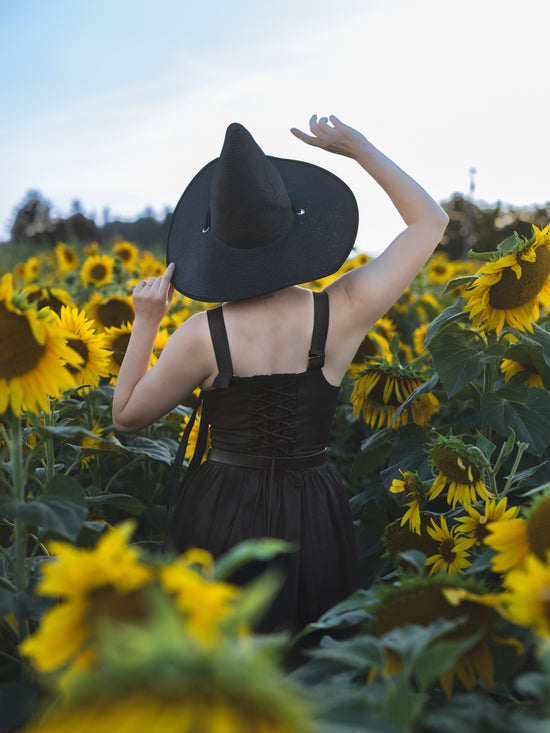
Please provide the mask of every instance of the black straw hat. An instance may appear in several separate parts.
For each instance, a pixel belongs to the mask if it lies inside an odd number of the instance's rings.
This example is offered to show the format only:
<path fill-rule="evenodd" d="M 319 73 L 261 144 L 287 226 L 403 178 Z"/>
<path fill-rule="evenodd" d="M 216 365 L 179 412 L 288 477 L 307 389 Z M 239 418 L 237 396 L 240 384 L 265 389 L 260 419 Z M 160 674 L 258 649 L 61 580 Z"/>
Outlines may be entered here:
<path fill-rule="evenodd" d="M 177 265 L 171 282 L 179 292 L 198 301 L 217 302 L 243 299 L 318 279 L 336 272 L 346 259 L 354 245 L 358 224 L 358 211 L 354 194 L 343 181 L 325 169 L 306 162 L 266 156 L 242 124 L 232 123 L 227 129 L 220 157 L 207 165 L 195 176 L 182 195 L 174 211 L 168 236 L 167 263 L 173 262 Z"/>

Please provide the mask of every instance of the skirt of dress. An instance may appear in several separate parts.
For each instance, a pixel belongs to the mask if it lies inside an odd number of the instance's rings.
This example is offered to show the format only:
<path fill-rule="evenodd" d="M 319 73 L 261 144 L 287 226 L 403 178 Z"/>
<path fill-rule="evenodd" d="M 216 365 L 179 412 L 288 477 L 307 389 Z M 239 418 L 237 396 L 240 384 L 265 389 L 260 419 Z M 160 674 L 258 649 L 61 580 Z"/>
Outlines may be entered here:
<path fill-rule="evenodd" d="M 328 464 L 300 471 L 253 469 L 206 461 L 185 480 L 171 517 L 170 533 L 173 544 L 180 553 L 193 546 L 205 549 L 217 557 L 249 538 L 276 537 L 296 544 L 296 552 L 278 558 L 271 564 L 283 571 L 285 582 L 258 630 L 265 631 L 286 628 L 295 631 L 316 620 L 328 609 L 348 596 L 358 586 L 358 566 L 355 535 L 348 500 L 339 478 Z M 267 568 L 267 564 L 257 562 L 242 568 L 231 581 L 244 584 Z"/>

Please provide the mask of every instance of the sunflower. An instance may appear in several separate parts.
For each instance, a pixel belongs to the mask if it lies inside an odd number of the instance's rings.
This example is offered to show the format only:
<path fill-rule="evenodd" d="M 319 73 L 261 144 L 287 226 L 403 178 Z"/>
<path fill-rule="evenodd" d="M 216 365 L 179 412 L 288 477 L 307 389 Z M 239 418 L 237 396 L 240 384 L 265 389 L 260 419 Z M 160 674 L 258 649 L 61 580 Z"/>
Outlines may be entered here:
<path fill-rule="evenodd" d="M 438 284 L 445 284 L 455 276 L 456 268 L 445 253 L 439 252 L 435 252 L 427 263 L 428 278 L 431 283 Z"/>
<path fill-rule="evenodd" d="M 96 333 L 91 321 L 87 320 L 84 312 L 80 312 L 75 308 L 65 306 L 61 309 L 60 318 L 61 323 L 72 335 L 68 340 L 68 345 L 82 358 L 82 363 L 77 367 L 67 367 L 74 378 L 75 386 L 87 385 L 88 389 L 97 387 L 101 378 L 109 375 L 108 366 L 110 353 L 105 347 L 105 340 L 103 335 Z"/>
<path fill-rule="evenodd" d="M 425 350 L 425 346 L 424 346 L 426 335 L 427 330 L 429 326 L 429 323 L 425 323 L 414 330 L 412 337 L 414 352 L 418 355 L 422 354 Z"/>
<path fill-rule="evenodd" d="M 400 493 L 404 492 L 409 501 L 405 504 L 407 511 L 401 520 L 401 526 L 408 522 L 409 529 L 417 534 L 421 534 L 420 508 L 426 498 L 423 483 L 416 472 L 400 471 L 402 475 L 403 479 L 394 479 L 389 489 L 391 493 Z"/>
<path fill-rule="evenodd" d="M 40 272 L 41 263 L 40 258 L 35 256 L 30 256 L 24 264 L 23 276 L 25 281 L 29 283 L 34 281 L 38 276 Z"/>
<path fill-rule="evenodd" d="M 105 693 L 90 699 L 59 708 L 47 716 L 23 729 L 22 733 L 92 733 L 102 729 L 132 733 L 142 733 L 146 731 L 162 731 L 168 733 L 297 733 L 311 729 L 293 720 L 281 719 L 270 710 L 234 696 L 226 697 L 215 693 L 205 694 L 205 690 L 193 690 L 183 693 L 175 689 L 152 692 L 150 688 L 145 686 L 141 689 L 119 692 L 115 695 Z"/>
<path fill-rule="evenodd" d="M 419 425 L 424 425 L 439 408 L 439 403 L 432 393 L 418 395 L 391 423 L 398 408 L 416 389 L 424 384 L 426 379 L 420 371 L 410 366 L 403 367 L 396 361 L 390 363 L 384 357 L 371 359 L 355 376 L 351 398 L 354 415 L 362 415 L 365 422 L 372 427 L 392 426 L 395 430 L 401 425 L 407 424 L 411 421 Z"/>
<path fill-rule="evenodd" d="M 550 535 L 547 529 L 550 522 L 550 491 L 547 487 L 524 511 L 525 518 L 519 517 L 509 519 L 503 518 L 491 523 L 489 527 L 489 536 L 485 537 L 484 543 L 496 551 L 496 555 L 491 560 L 492 569 L 497 572 L 506 572 L 514 568 L 523 567 L 527 557 L 531 553 L 538 557 L 542 562 L 546 561 L 547 552 L 550 548 Z"/>
<path fill-rule="evenodd" d="M 195 452 L 200 428 L 202 412 L 202 404 L 198 410 L 192 429 L 189 436 L 185 453 L 185 459 L 189 461 L 191 460 Z M 206 447 L 201 462 L 205 461 L 210 444 L 210 430 L 208 427 L 208 431 Z M 179 435 L 180 441 L 190 418 L 189 418 L 185 418 L 181 426 L 181 431 Z"/>
<path fill-rule="evenodd" d="M 468 515 L 467 517 L 461 517 L 456 520 L 461 526 L 459 530 L 461 534 L 464 534 L 474 539 L 476 544 L 481 545 L 489 535 L 489 525 L 494 521 L 515 519 L 519 512 L 520 506 L 514 506 L 507 508 L 507 497 L 504 497 L 497 503 L 496 499 L 486 500 L 483 514 L 472 506 L 466 505 L 464 508 Z"/>
<path fill-rule="evenodd" d="M 126 323 L 119 327 L 110 327 L 105 330 L 105 347 L 112 352 L 108 367 L 108 371 L 112 378 L 111 384 L 114 384 L 114 378 L 118 375 L 130 338 L 132 330 L 132 324 Z M 151 355 L 150 368 L 159 359 L 153 354 Z"/>
<path fill-rule="evenodd" d="M 439 543 L 430 537 L 427 532 L 427 528 L 433 515 L 425 512 L 420 512 L 419 527 L 419 533 L 414 532 L 408 525 L 405 527 L 399 519 L 387 525 L 382 540 L 386 548 L 391 560 L 394 565 L 403 565 L 408 568 L 410 564 L 405 560 L 400 555 L 411 550 L 416 550 L 422 552 L 425 556 L 430 556 L 439 550 Z"/>
<path fill-rule="evenodd" d="M 548 639 L 550 635 L 550 558 L 548 552 L 544 561 L 532 553 L 528 554 L 522 567 L 510 570 L 505 579 L 506 595 L 506 614 L 509 619 L 518 625 L 532 627 L 538 636 Z"/>
<path fill-rule="evenodd" d="M 533 225 L 533 236 L 527 241 L 516 234 L 499 245 L 498 252 L 483 255 L 484 258 L 491 258 L 489 262 L 480 268 L 473 283 L 466 293 L 465 309 L 469 314 L 474 328 L 496 331 L 497 335 L 506 326 L 520 330 L 532 332 L 531 322 L 537 322 L 539 315 L 539 299 L 550 299 L 550 223 L 542 231 Z"/>
<path fill-rule="evenodd" d="M 58 242 L 55 248 L 55 253 L 57 261 L 58 272 L 63 275 L 77 268 L 79 263 L 78 256 L 73 248 L 62 242 Z"/>
<path fill-rule="evenodd" d="M 139 249 L 133 244 L 127 241 L 119 241 L 113 245 L 112 250 L 116 258 L 120 260 L 123 266 L 127 271 L 132 272 L 136 269 L 139 257 Z"/>
<path fill-rule="evenodd" d="M 159 569 L 160 580 L 165 590 L 174 594 L 177 606 L 186 618 L 186 625 L 189 632 L 204 644 L 210 645 L 218 640 L 221 622 L 231 613 L 231 604 L 239 594 L 239 590 L 236 586 L 225 583 L 208 581 L 193 569 L 192 565 L 197 563 L 211 567 L 213 563 L 212 558 L 204 558 L 208 553 L 198 550 L 191 550 L 171 564 Z M 196 554 L 202 552 L 202 556 Z"/>
<path fill-rule="evenodd" d="M 147 605 L 141 589 L 152 580 L 152 570 L 140 562 L 136 549 L 128 545 L 128 541 L 136 525 L 129 520 L 116 528 L 109 528 L 92 550 L 77 548 L 65 543 L 51 542 L 48 550 L 57 558 L 43 565 L 43 578 L 38 586 L 41 594 L 60 598 L 61 602 L 46 611 L 39 629 L 25 640 L 21 646 L 22 655 L 30 658 L 38 671 L 46 673 L 60 669 L 68 665 L 87 668 L 94 664 L 95 656 L 88 646 L 98 627 L 107 620 L 116 621 L 138 621 L 148 615 Z"/>
<path fill-rule="evenodd" d="M 368 361 L 375 356 L 382 356 L 390 359 L 390 345 L 387 339 L 373 327 L 364 337 L 351 362 L 350 367 L 350 373 L 356 373 Z"/>
<path fill-rule="evenodd" d="M 132 323 L 135 316 L 131 294 L 127 296 L 113 295 L 105 297 L 99 293 L 94 293 L 85 307 L 86 311 L 95 322 L 97 327 L 103 330 L 113 327 L 121 327 L 126 323 Z"/>
<path fill-rule="evenodd" d="M 29 304 L 36 304 L 37 311 L 44 307 L 50 307 L 58 316 L 62 307 L 73 303 L 72 298 L 69 292 L 66 290 L 58 288 L 34 286 L 27 286 L 22 292 Z"/>
<path fill-rule="evenodd" d="M 457 527 L 448 528 L 445 516 L 441 516 L 440 525 L 437 525 L 434 519 L 432 519 L 432 527 L 427 527 L 427 532 L 439 545 L 438 552 L 430 557 L 426 561 L 426 565 L 432 565 L 430 574 L 436 573 L 440 570 L 443 570 L 450 574 L 458 573 L 462 573 L 464 569 L 470 565 L 469 555 L 468 551 L 475 543 L 475 539 L 471 538 L 458 536 L 458 531 Z"/>
<path fill-rule="evenodd" d="M 103 255 L 95 254 L 87 257 L 80 270 L 80 276 L 84 286 L 90 285 L 94 285 L 98 287 L 108 284 L 112 281 L 114 269 L 114 259 L 108 255 L 104 254 Z"/>
<path fill-rule="evenodd" d="M 156 258 L 152 252 L 148 251 L 143 251 L 139 259 L 137 267 L 139 274 L 141 278 L 158 277 L 162 276 L 166 268 L 166 264 Z"/>
<path fill-rule="evenodd" d="M 500 365 L 501 370 L 504 375 L 505 382 L 508 382 L 513 375 L 524 372 L 528 386 L 535 387 L 542 389 L 546 389 L 541 375 L 533 363 L 526 363 L 514 360 L 503 358 Z"/>
<path fill-rule="evenodd" d="M 482 472 L 482 460 L 477 449 L 464 443 L 461 439 L 452 435 L 448 436 L 439 435 L 432 443 L 430 450 L 431 461 L 439 473 L 428 492 L 428 496 L 430 500 L 438 496 L 449 482 L 447 501 L 455 508 L 457 502 L 464 506 L 473 504 L 478 496 L 485 500 L 493 498 L 492 494 L 486 489 L 481 478 Z"/>
<path fill-rule="evenodd" d="M 492 631 L 498 616 L 494 607 L 502 601 L 500 595 L 486 594 L 470 588 L 457 578 L 426 578 L 419 576 L 411 580 L 404 580 L 399 586 L 385 588 L 374 614 L 373 630 L 377 636 L 382 637 L 397 628 L 410 624 L 426 627 L 441 619 L 451 620 L 464 619 L 464 622 L 442 636 L 441 640 L 456 641 L 477 635 L 481 637 L 477 643 L 466 651 L 445 671 L 438 676 L 447 698 L 451 696 L 456 676 L 468 691 L 473 689 L 479 680 L 486 687 L 494 686 L 493 661 L 489 641 L 493 640 Z M 392 649 L 394 656 L 399 654 L 398 650 Z"/>
<path fill-rule="evenodd" d="M 73 386 L 72 377 L 64 365 L 78 367 L 81 362 L 81 357 L 67 345 L 66 340 L 70 334 L 61 326 L 56 315 L 47 308 L 37 312 L 33 307 L 26 307 L 22 297 L 14 298 L 12 276 L 8 272 L 0 282 L 0 414 L 10 408 L 17 416 L 27 409 L 32 412 L 49 411 L 49 397 L 56 398 Z"/>

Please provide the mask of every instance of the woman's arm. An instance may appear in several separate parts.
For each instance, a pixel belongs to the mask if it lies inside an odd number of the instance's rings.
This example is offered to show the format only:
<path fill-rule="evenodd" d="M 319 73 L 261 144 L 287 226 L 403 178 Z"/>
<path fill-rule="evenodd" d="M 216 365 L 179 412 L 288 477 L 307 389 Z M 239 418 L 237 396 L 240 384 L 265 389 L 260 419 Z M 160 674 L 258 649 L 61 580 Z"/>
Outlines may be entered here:
<path fill-rule="evenodd" d="M 393 240 L 381 255 L 364 266 L 351 270 L 327 287 L 331 301 L 331 318 L 335 316 L 339 326 L 338 331 L 343 339 L 349 341 L 346 351 L 353 351 L 375 321 L 385 313 L 403 292 L 434 250 L 443 235 L 448 222 L 448 216 L 423 188 L 356 130 L 346 125 L 334 116 L 318 120 L 315 115 L 310 121 L 311 136 L 293 128 L 294 135 L 308 144 L 354 159 L 374 178 L 388 195 L 405 222 L 407 228 Z"/>
<path fill-rule="evenodd" d="M 167 312 L 173 297 L 174 289 L 170 282 L 175 266 L 170 264 L 161 278 L 151 278 L 148 282 L 142 281 L 136 285 L 133 296 L 135 318 L 129 342 L 116 383 L 112 408 L 114 427 L 121 432 L 135 432 L 152 423 L 170 411 L 208 375 L 208 352 L 205 348 L 205 328 L 196 317 L 188 319 L 170 338 L 154 368 L 149 369 L 152 350 L 160 324 Z"/>

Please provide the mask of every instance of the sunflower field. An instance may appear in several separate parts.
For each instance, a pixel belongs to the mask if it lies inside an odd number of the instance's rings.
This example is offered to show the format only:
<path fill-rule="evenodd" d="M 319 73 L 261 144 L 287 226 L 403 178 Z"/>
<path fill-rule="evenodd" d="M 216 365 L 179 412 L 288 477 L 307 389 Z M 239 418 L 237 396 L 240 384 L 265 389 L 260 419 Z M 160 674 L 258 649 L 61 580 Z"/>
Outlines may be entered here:
<path fill-rule="evenodd" d="M 164 273 L 164 261 L 124 240 L 107 247 L 63 243 L 0 269 L 0 731 L 94 733 L 101 726 L 126 733 L 442 733 L 545 733 L 550 724 L 550 224 L 525 238 L 514 234 L 487 253 L 454 262 L 438 250 L 392 309 L 367 332 L 343 383 L 328 450 L 329 459 L 344 481 L 354 518 L 362 575 L 361 589 L 296 635 L 255 633 L 255 625 L 277 590 L 279 579 L 268 572 L 245 588 L 227 582 L 236 568 L 252 559 L 268 559 L 289 547 L 274 539 L 248 541 L 215 561 L 200 547 L 177 557 L 163 544 L 168 518 L 167 476 L 197 395 L 158 422 L 134 435 L 117 434 L 112 425 L 111 396 L 133 323 L 132 289 L 139 280 Z M 156 340 L 152 364 L 172 332 L 189 316 L 206 306 L 176 294 Z M 369 260 L 361 254 L 353 256 L 334 277 Z M 323 289 L 331 278 L 305 286 Z"/>

